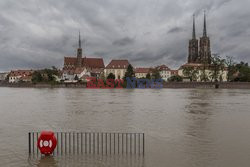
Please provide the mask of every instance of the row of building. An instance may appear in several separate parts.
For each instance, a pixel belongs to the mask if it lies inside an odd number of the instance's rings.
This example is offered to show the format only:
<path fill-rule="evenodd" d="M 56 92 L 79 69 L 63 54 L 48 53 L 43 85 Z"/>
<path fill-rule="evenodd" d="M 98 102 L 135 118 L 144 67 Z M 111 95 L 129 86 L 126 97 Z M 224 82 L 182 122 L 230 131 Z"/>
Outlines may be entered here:
<path fill-rule="evenodd" d="M 202 76 L 205 73 L 210 81 L 216 79 L 211 77 L 211 73 L 214 67 L 211 63 L 211 55 L 210 40 L 207 34 L 206 20 L 206 16 L 204 12 L 204 20 L 203 35 L 200 39 L 200 44 L 196 38 L 195 21 L 195 16 L 193 19 L 193 27 L 192 38 L 189 42 L 189 50 L 188 54 L 187 63 L 183 65 L 177 70 L 171 70 L 167 65 L 162 65 L 155 67 L 134 67 L 135 77 L 138 78 L 146 78 L 148 74 L 152 76 L 152 69 L 156 68 L 159 72 L 162 79 L 166 81 L 172 76 L 180 76 L 183 78 L 187 77 L 183 71 L 185 68 L 194 69 L 197 71 L 196 76 L 197 74 L 196 81 L 202 81 Z M 76 56 L 72 57 L 64 57 L 64 63 L 62 68 L 59 73 L 60 76 L 57 76 L 57 80 L 63 82 L 78 82 L 79 80 L 86 81 L 88 77 L 106 78 L 110 73 L 114 74 L 115 78 L 118 79 L 124 78 L 127 68 L 130 63 L 128 60 L 111 60 L 109 64 L 105 66 L 104 63 L 103 58 L 92 58 L 83 56 L 83 51 L 81 45 L 81 38 L 79 32 L 79 40 L 77 52 Z M 18 81 L 30 82 L 34 71 L 32 70 L 14 70 L 9 73 L 9 75 L 0 72 L 0 80 L 4 80 L 8 76 L 8 81 L 11 83 L 20 82 Z M 220 81 L 227 81 L 227 72 L 226 68 L 219 71 Z"/>

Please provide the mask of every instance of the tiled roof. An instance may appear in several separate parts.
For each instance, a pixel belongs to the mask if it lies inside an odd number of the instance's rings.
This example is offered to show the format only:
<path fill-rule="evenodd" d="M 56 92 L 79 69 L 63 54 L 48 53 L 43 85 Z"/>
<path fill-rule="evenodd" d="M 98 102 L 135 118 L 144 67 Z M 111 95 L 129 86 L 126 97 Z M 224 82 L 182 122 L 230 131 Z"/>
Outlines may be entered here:
<path fill-rule="evenodd" d="M 149 73 L 150 72 L 150 68 L 136 68 L 135 71 L 135 73 Z"/>
<path fill-rule="evenodd" d="M 92 68 L 105 68 L 103 59 L 101 58 L 88 58 L 84 57 L 83 59 L 82 57 L 82 64 L 87 67 Z M 64 57 L 64 65 L 76 65 L 77 58 L 75 57 Z"/>
<path fill-rule="evenodd" d="M 93 68 L 105 68 L 103 59 L 101 58 L 83 58 L 82 63 L 88 67 Z"/>
<path fill-rule="evenodd" d="M 178 70 L 171 70 L 171 75 L 178 75 Z"/>
<path fill-rule="evenodd" d="M 179 68 L 190 67 L 203 67 L 204 65 L 203 64 L 193 63 L 187 63 L 183 65 Z"/>
<path fill-rule="evenodd" d="M 170 68 L 165 65 L 162 65 L 155 67 L 161 71 L 170 70 Z"/>
<path fill-rule="evenodd" d="M 20 76 L 27 76 L 32 75 L 33 71 L 31 70 L 14 70 L 16 71 L 11 71 L 10 74 L 11 77 Z"/>
<path fill-rule="evenodd" d="M 75 65 L 76 63 L 77 58 L 75 57 L 64 57 L 64 65 Z"/>
<path fill-rule="evenodd" d="M 130 63 L 129 64 L 128 60 L 111 60 L 111 61 L 106 67 L 106 69 L 127 69 L 127 68 Z"/>

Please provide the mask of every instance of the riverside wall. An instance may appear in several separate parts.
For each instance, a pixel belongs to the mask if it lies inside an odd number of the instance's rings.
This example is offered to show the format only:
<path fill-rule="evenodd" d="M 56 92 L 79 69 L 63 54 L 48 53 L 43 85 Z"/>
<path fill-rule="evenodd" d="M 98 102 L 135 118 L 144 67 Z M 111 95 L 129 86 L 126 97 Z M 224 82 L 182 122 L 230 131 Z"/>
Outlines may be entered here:
<path fill-rule="evenodd" d="M 250 82 L 220 82 L 216 83 L 212 82 L 165 82 L 167 83 L 163 83 L 163 88 L 171 88 L 175 89 L 182 88 L 199 88 L 216 89 L 214 88 L 223 89 L 250 89 Z M 14 83 L 12 84 L 4 82 L 0 82 L 0 87 L 4 87 L 23 88 L 86 88 L 86 83 L 67 83 L 53 84 L 41 83 L 37 84 L 27 83 Z"/>

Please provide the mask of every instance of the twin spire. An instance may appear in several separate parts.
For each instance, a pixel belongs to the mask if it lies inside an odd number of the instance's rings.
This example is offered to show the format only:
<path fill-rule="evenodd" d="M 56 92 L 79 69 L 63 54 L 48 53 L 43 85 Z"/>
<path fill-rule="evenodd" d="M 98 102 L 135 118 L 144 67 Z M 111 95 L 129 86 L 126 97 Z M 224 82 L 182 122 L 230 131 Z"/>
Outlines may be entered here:
<path fill-rule="evenodd" d="M 203 35 L 205 37 L 207 37 L 206 24 L 206 12 L 204 10 L 204 22 Z"/>
<path fill-rule="evenodd" d="M 207 37 L 206 21 L 206 14 L 204 10 L 204 22 L 203 33 L 203 37 Z M 195 39 L 196 39 L 195 23 L 195 15 L 193 15 L 193 27 L 192 38 Z"/>

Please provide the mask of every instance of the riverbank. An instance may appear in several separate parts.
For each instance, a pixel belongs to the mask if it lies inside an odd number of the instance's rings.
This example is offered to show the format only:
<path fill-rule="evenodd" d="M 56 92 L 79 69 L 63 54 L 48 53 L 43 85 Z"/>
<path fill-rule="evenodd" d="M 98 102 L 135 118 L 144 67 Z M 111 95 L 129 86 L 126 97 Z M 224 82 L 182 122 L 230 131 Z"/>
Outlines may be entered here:
<path fill-rule="evenodd" d="M 205 88 L 212 89 L 216 88 L 221 89 L 250 89 L 250 82 L 220 82 L 216 83 L 212 82 L 168 82 L 170 83 L 165 83 L 163 84 L 163 88 Z"/>
<path fill-rule="evenodd" d="M 175 89 L 186 88 L 196 88 L 215 89 L 215 88 L 222 89 L 250 89 L 250 82 L 220 82 L 216 83 L 210 82 L 168 82 L 163 84 L 163 88 L 171 88 Z M 0 87 L 4 87 L 23 88 L 86 88 L 86 83 L 69 83 L 51 84 L 43 83 L 39 84 L 25 83 L 15 83 L 9 84 L 11 83 L 6 83 L 0 82 Z"/>
<path fill-rule="evenodd" d="M 22 88 L 86 88 L 86 84 L 84 83 L 65 83 L 55 84 L 41 83 L 37 84 L 29 83 L 1 83 L 0 81 L 0 87 L 5 87 Z"/>

